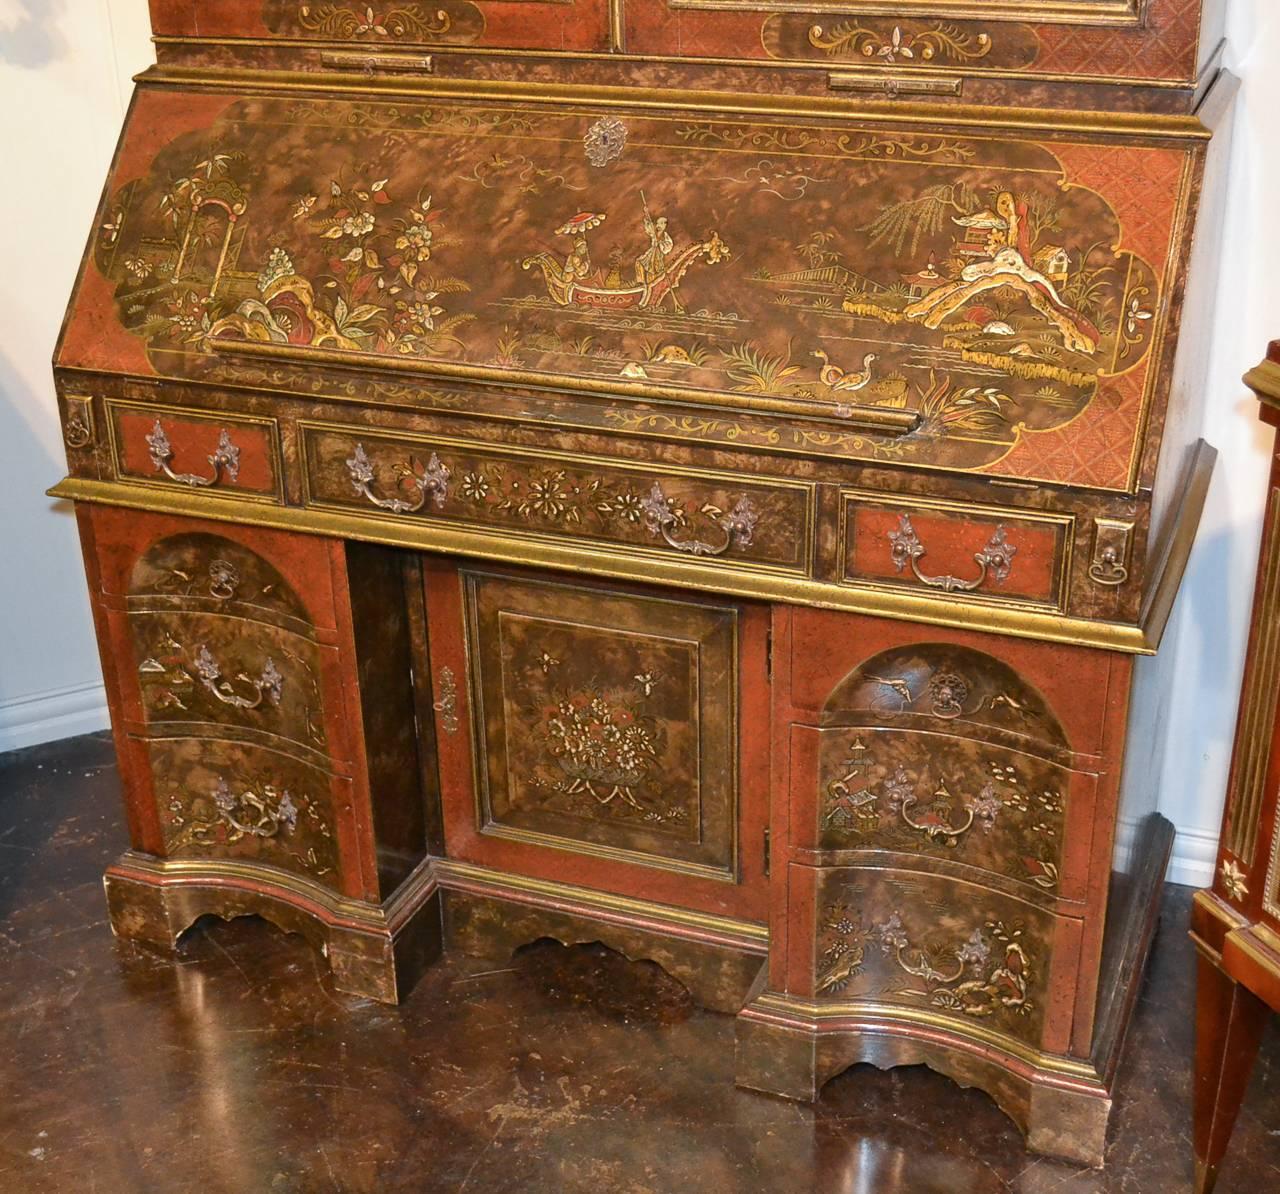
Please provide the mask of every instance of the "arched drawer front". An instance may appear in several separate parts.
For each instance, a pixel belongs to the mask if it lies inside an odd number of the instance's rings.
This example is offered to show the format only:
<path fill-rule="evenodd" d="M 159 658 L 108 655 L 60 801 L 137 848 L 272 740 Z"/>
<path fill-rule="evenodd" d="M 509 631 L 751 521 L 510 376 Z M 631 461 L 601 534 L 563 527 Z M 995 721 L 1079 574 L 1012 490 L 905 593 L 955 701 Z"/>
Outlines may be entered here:
<path fill-rule="evenodd" d="M 1051 907 L 1057 900 L 1082 901 L 1086 893 L 1096 777 L 1031 754 L 960 736 L 867 726 L 828 728 L 794 726 L 791 735 L 791 764 L 793 846 L 825 852 L 894 852 L 937 861 L 949 867 L 975 868 L 1003 889 Z"/>
<path fill-rule="evenodd" d="M 804 910 L 791 934 L 790 983 L 793 994 L 838 1006 L 852 1005 L 974 1031 L 994 1034 L 1034 1048 L 1064 1049 L 1069 1039 L 1072 1014 L 1070 985 L 1058 982 L 1059 975 L 1071 973 L 1079 953 L 1081 921 L 1048 913 L 1036 905 L 958 880 L 921 872 L 874 867 L 811 868 L 792 864 L 790 871 L 792 903 Z"/>
<path fill-rule="evenodd" d="M 340 891 L 342 879 L 338 821 L 351 804 L 351 780 L 335 777 L 286 753 L 236 741 L 192 737 L 155 739 L 146 744 L 166 857 L 177 859 L 227 859 L 271 865 L 314 879 Z"/>
<path fill-rule="evenodd" d="M 288 740 L 326 757 L 328 744 L 325 721 L 325 649 L 304 637 L 267 624 L 203 613 L 138 612 L 127 615 L 143 722 L 152 727 L 177 724 L 226 726 L 262 737 Z"/>

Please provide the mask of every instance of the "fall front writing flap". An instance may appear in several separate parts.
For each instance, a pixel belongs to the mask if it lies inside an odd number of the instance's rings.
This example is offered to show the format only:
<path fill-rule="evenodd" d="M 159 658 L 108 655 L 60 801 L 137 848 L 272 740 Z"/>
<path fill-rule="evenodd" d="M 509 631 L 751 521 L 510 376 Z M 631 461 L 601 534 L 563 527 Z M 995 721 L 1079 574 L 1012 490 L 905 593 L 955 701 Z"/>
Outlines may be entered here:
<path fill-rule="evenodd" d="M 59 365 L 264 385 L 263 366 L 335 363 L 589 392 L 627 409 L 634 398 L 773 410 L 873 428 L 856 450 L 871 459 L 1119 489 L 1132 486 L 1166 338 L 1196 151 L 1192 144 L 1138 144 L 1081 132 L 1052 139 L 1032 131 L 951 132 L 938 125 L 877 126 L 851 117 L 773 117 L 457 98 L 317 99 L 295 93 L 230 96 L 144 88 L 138 95 L 60 352 Z"/>

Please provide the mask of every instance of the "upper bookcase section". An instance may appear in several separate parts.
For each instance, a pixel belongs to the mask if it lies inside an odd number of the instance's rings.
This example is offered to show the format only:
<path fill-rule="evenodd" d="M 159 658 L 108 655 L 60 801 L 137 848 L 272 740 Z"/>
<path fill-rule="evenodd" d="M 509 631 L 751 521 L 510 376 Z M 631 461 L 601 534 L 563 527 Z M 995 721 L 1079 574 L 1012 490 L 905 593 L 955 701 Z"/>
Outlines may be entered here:
<path fill-rule="evenodd" d="M 1220 45 L 1226 0 L 919 0 L 896 4 L 878 0 L 452 0 L 314 3 L 301 0 L 150 0 L 160 63 L 212 68 L 303 71 L 334 70 L 469 77 L 695 86 L 721 90 L 842 91 L 998 102 L 1001 89 L 1022 104 L 1091 106 L 1079 89 L 1092 86 L 1123 92 L 1115 107 L 1188 108 Z"/>

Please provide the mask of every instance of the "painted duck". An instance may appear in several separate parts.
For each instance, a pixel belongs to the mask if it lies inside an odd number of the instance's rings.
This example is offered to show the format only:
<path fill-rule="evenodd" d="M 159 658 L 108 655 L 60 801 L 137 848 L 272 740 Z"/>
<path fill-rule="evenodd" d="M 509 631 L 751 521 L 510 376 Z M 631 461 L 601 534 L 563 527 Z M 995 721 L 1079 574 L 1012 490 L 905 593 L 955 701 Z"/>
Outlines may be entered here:
<path fill-rule="evenodd" d="M 871 352 L 864 357 L 862 370 L 857 372 L 846 371 L 831 362 L 826 352 L 820 349 L 813 351 L 812 355 L 821 361 L 820 378 L 823 383 L 833 390 L 847 392 L 860 390 L 870 383 L 872 376 L 871 366 L 877 359 L 877 355 Z"/>

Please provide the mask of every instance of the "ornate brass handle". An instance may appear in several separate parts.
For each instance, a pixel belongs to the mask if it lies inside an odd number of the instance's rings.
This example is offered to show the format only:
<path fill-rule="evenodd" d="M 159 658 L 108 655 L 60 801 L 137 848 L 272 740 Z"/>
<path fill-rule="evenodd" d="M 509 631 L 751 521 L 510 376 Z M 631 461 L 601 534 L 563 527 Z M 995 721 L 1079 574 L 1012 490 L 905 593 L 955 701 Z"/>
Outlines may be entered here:
<path fill-rule="evenodd" d="M 220 776 L 213 795 L 220 817 L 229 826 L 228 842 L 234 842 L 245 836 L 254 836 L 266 839 L 274 837 L 283 829 L 291 830 L 297 826 L 297 809 L 288 790 L 281 792 L 269 785 L 264 786 L 262 796 L 248 789 L 235 796 L 225 778 Z"/>
<path fill-rule="evenodd" d="M 182 831 L 180 839 L 204 846 L 219 844 L 231 845 L 246 837 L 273 838 L 283 832 L 296 830 L 299 811 L 288 789 L 280 790 L 269 784 L 263 786 L 261 795 L 249 788 L 236 795 L 225 777 L 219 775 L 212 794 L 217 813 L 216 818 L 193 818 L 189 822 L 187 805 L 181 797 L 175 795 L 169 806 L 173 825 Z M 223 841 L 218 843 L 218 830 L 224 826 L 226 831 Z"/>
<path fill-rule="evenodd" d="M 225 428 L 221 430 L 217 447 L 207 459 L 213 470 L 212 476 L 207 477 L 196 474 L 176 472 L 171 465 L 175 453 L 158 417 L 150 434 L 145 437 L 150 450 L 151 460 L 156 472 L 162 472 L 171 480 L 192 487 L 209 487 L 218 484 L 224 473 L 234 482 L 239 478 L 240 450 L 231 440 L 228 432 Z"/>
<path fill-rule="evenodd" d="M 961 825 L 954 824 L 954 800 L 944 780 L 935 791 L 932 804 L 920 819 L 911 815 L 918 805 L 915 793 L 905 795 L 900 805 L 900 817 L 909 828 L 924 835 L 932 841 L 939 841 L 948 848 L 955 848 L 975 822 L 975 810 L 969 805 L 963 805 L 965 817 Z"/>
<path fill-rule="evenodd" d="M 984 548 L 973 556 L 980 567 L 979 575 L 975 579 L 967 580 L 949 575 L 929 576 L 919 568 L 919 560 L 925 556 L 926 550 L 914 531 L 909 515 L 903 514 L 900 518 L 898 531 L 889 531 L 888 537 L 892 545 L 892 558 L 898 572 L 902 572 L 909 564 L 913 573 L 922 584 L 945 592 L 972 591 L 980 587 L 990 574 L 999 584 L 1008 578 L 1017 547 L 1007 542 L 1005 528 L 1000 525 Z"/>
<path fill-rule="evenodd" d="M 410 463 L 395 465 L 395 471 L 402 481 L 407 479 L 418 492 L 416 500 L 411 502 L 403 499 L 378 497 L 373 491 L 374 467 L 361 443 L 357 443 L 352 456 L 345 462 L 355 491 L 377 507 L 396 513 L 416 513 L 424 507 L 429 495 L 437 508 L 442 507 L 447 497 L 451 472 L 439 459 L 437 454 L 433 452 L 426 466 L 420 471 Z"/>
<path fill-rule="evenodd" d="M 700 512 L 706 514 L 724 534 L 724 541 L 718 545 L 697 539 L 677 539 L 672 532 L 683 522 L 683 513 L 664 493 L 659 483 L 655 482 L 649 494 L 641 503 L 645 523 L 652 534 L 660 534 L 667 544 L 678 551 L 700 557 L 714 557 L 724 555 L 736 544 L 742 548 L 751 544 L 759 517 L 747 496 L 740 497 L 732 510 L 726 513 L 706 504 Z"/>
<path fill-rule="evenodd" d="M 1101 585 L 1115 587 L 1123 584 L 1128 580 L 1129 574 L 1128 568 L 1121 562 L 1120 552 L 1113 546 L 1109 545 L 1101 549 L 1097 557 L 1090 565 L 1088 572 L 1092 580 Z"/>
<path fill-rule="evenodd" d="M 242 672 L 231 679 L 224 678 L 221 668 L 206 646 L 200 645 L 196 650 L 195 667 L 197 677 L 201 684 L 221 702 L 238 709 L 251 710 L 258 708 L 265 702 L 277 707 L 281 699 L 283 686 L 283 677 L 272 659 L 267 660 L 258 678 L 254 679 Z M 234 687 L 237 683 L 246 686 L 252 695 L 246 696 L 236 691 Z"/>

